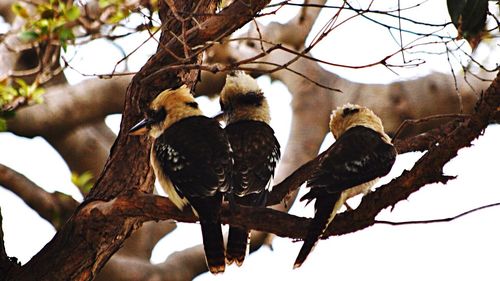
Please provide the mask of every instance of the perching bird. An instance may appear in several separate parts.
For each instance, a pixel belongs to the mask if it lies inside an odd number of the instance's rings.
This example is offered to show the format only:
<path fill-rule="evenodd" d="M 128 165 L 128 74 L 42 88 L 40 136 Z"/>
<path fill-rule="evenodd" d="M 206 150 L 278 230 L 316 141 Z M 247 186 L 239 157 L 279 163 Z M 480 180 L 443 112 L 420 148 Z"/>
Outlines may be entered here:
<path fill-rule="evenodd" d="M 163 91 L 154 99 L 146 113 L 146 118 L 130 129 L 130 133 L 134 135 L 144 134 L 147 130 L 154 141 L 152 146 L 150 160 L 156 176 L 173 203 L 181 210 L 188 204 L 192 206 L 200 221 L 207 265 L 210 271 L 214 274 L 224 272 L 225 268 L 225 257 L 223 237 L 221 228 L 220 211 L 224 193 L 230 188 L 232 161 L 229 143 L 225 133 L 216 120 L 204 116 L 197 103 L 186 86 L 176 89 Z"/>
<path fill-rule="evenodd" d="M 280 157 L 280 146 L 269 123 L 270 115 L 268 103 L 256 81 L 250 76 L 241 71 L 230 73 L 226 78 L 226 82 L 220 94 L 220 102 L 226 124 L 225 130 L 232 148 L 234 161 L 232 181 L 232 189 L 229 200 L 233 200 L 237 204 L 248 206 L 265 206 L 267 189 L 270 185 L 270 181 L 273 176 L 276 165 Z M 226 251 L 226 261 L 228 265 L 234 262 L 239 266 L 242 264 L 248 250 L 250 234 L 248 229 L 234 226 L 230 226 Z"/>
<path fill-rule="evenodd" d="M 390 138 L 384 131 L 381 120 L 370 109 L 357 105 L 348 104 L 333 111 L 330 122 L 330 129 L 336 140 L 323 156 L 318 165 L 308 180 L 306 187 L 310 187 L 310 191 L 300 199 L 311 201 L 315 199 L 315 215 L 309 227 L 307 235 L 294 264 L 294 268 L 300 267 L 346 200 L 354 196 L 362 193 L 366 194 L 379 178 L 388 174 L 394 163 L 397 153 L 391 142 Z"/>

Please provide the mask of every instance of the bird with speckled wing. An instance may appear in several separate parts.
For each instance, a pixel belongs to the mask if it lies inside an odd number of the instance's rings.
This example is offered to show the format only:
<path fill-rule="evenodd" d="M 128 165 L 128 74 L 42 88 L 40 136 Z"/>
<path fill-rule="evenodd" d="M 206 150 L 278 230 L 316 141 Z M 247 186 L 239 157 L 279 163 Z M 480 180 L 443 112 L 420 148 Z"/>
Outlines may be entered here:
<path fill-rule="evenodd" d="M 347 104 L 333 111 L 330 122 L 330 129 L 336 141 L 322 156 L 319 163 L 307 181 L 310 191 L 302 197 L 301 201 L 307 200 L 309 202 L 315 199 L 315 215 L 308 228 L 308 232 L 294 264 L 294 268 L 300 267 L 334 218 L 337 212 L 348 199 L 359 194 L 366 194 L 379 178 L 389 173 L 395 161 L 397 153 L 391 142 L 390 137 L 385 133 L 380 118 L 369 109 L 358 105 Z"/>
<path fill-rule="evenodd" d="M 181 210 L 189 204 L 200 221 L 206 260 L 209 270 L 214 274 L 224 272 L 225 268 L 225 254 L 220 215 L 223 195 L 230 188 L 232 163 L 232 158 L 229 143 L 225 133 L 216 120 L 204 116 L 197 103 L 187 87 L 183 86 L 177 89 L 166 90 L 159 94 L 152 102 L 146 114 L 146 118 L 130 129 L 130 134 L 137 135 L 148 133 L 154 139 L 151 150 L 151 164 L 158 180 L 172 202 Z"/>
<path fill-rule="evenodd" d="M 228 196 L 231 203 L 248 206 L 265 206 L 266 196 L 277 163 L 280 157 L 280 146 L 269 123 L 270 119 L 269 107 L 266 99 L 255 79 L 240 70 L 227 75 L 225 85 L 220 94 L 220 102 L 223 113 L 222 117 L 226 122 L 225 130 L 232 148 L 234 161 L 231 192 Z M 227 264 L 235 263 L 241 267 L 249 248 L 250 230 L 230 225 L 226 250 L 226 260 Z"/>

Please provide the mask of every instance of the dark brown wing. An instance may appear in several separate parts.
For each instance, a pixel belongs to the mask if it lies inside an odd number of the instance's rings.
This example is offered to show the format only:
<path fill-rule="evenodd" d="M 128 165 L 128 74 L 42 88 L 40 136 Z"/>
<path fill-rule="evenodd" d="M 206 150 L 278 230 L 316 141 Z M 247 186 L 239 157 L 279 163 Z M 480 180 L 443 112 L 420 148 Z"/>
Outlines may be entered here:
<path fill-rule="evenodd" d="M 227 135 L 233 151 L 234 164 L 233 167 L 233 191 L 236 195 L 241 196 L 247 195 L 253 193 L 259 193 L 265 190 L 271 178 L 274 174 L 275 167 L 280 157 L 280 146 L 274 134 L 273 130 L 267 123 L 258 121 L 245 120 L 230 124 L 225 129 Z"/>
<path fill-rule="evenodd" d="M 170 127 L 155 141 L 154 150 L 163 171 L 170 179 L 179 195 L 186 197 L 199 216 L 206 259 L 209 270 L 213 273 L 223 272 L 225 267 L 225 258 L 224 245 L 220 217 L 220 210 L 222 202 L 222 192 L 226 192 L 230 186 L 232 161 L 229 143 L 223 130 L 217 121 L 204 116 L 196 116 L 183 119 L 177 122 Z"/>
<path fill-rule="evenodd" d="M 310 192 L 304 196 L 301 200 L 311 200 L 325 193 L 340 193 L 347 189 L 385 175 L 390 171 L 394 163 L 396 156 L 396 151 L 392 145 L 384 142 L 380 134 L 369 128 L 362 126 L 356 126 L 348 130 L 330 147 L 317 168 L 308 181 L 307 186 L 311 188 Z"/>
<path fill-rule="evenodd" d="M 232 161 L 230 154 L 230 146 L 224 131 L 216 121 L 204 116 L 195 116 L 183 119 L 175 123 L 170 127 L 155 141 L 154 148 L 162 169 L 168 175 L 176 189 L 181 196 L 194 197 L 200 197 L 213 196 L 218 192 L 224 192 L 228 190 L 230 186 L 230 180 Z"/>
<path fill-rule="evenodd" d="M 266 188 L 270 180 L 274 174 L 275 167 L 280 157 L 280 147 L 272 129 L 267 123 L 258 121 L 246 120 L 229 124 L 225 129 L 233 151 L 234 160 L 232 181 L 233 185 L 233 191 L 237 196 L 230 197 L 238 204 L 252 206 L 264 206 L 266 198 Z M 245 258 L 248 247 L 250 230 L 230 225 L 226 250 L 226 261 L 228 265 L 234 262 L 238 265 L 242 264 Z"/>

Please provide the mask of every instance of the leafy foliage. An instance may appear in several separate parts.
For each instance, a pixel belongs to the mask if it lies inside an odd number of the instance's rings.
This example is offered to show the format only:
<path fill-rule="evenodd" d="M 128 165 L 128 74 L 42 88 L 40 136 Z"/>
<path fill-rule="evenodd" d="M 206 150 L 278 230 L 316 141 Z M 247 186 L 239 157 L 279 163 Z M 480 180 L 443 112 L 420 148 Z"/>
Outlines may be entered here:
<path fill-rule="evenodd" d="M 0 117 L 0 132 L 6 131 L 7 129 L 7 124 L 5 119 Z"/>
<path fill-rule="evenodd" d="M 43 102 L 42 96 L 45 92 L 44 88 L 39 87 L 39 83 L 35 82 L 29 85 L 22 79 L 15 79 L 16 87 L 11 85 L 7 84 L 7 80 L 0 81 L 0 108 L 4 111 L 11 110 L 16 108 L 18 104 L 37 103 Z"/>
<path fill-rule="evenodd" d="M 5 80 L 0 81 L 0 131 L 4 131 L 7 130 L 6 118 L 13 116 L 14 112 L 19 106 L 34 103 L 42 103 L 43 99 L 42 95 L 45 93 L 45 89 L 41 88 L 37 82 L 32 83 L 34 84 L 29 85 L 22 79 L 15 79 L 16 87 L 8 83 L 8 79 L 3 79 Z"/>
<path fill-rule="evenodd" d="M 86 171 L 85 173 L 79 174 L 75 172 L 71 172 L 71 179 L 72 183 L 85 193 L 88 193 L 91 189 L 93 185 L 92 178 L 93 180 L 93 176 L 90 171 Z"/>
<path fill-rule="evenodd" d="M 99 0 L 99 7 L 104 9 L 105 8 L 111 8 L 115 11 L 112 16 L 107 19 L 107 23 L 108 23 L 112 24 L 117 23 L 124 19 L 130 15 L 130 10 L 127 6 L 125 0 Z"/>
<path fill-rule="evenodd" d="M 24 27 L 24 31 L 19 35 L 20 39 L 29 42 L 45 42 L 53 40 L 58 40 L 65 51 L 68 43 L 75 39 L 75 35 L 73 32 L 72 27 L 80 15 L 79 7 L 67 4 L 60 0 L 51 0 L 47 3 L 39 4 L 36 8 L 37 12 L 36 16 L 31 16 L 27 9 L 23 5 L 18 2 L 13 4 L 12 9 L 15 14 L 25 19 L 26 23 Z"/>

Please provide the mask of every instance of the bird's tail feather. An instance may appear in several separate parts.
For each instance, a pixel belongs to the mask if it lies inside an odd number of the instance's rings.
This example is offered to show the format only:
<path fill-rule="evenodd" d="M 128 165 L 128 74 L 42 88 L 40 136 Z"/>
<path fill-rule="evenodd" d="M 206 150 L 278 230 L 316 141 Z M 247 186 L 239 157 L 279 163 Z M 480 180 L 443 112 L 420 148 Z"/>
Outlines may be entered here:
<path fill-rule="evenodd" d="M 295 261 L 294 265 L 294 269 L 300 267 L 314 247 L 321 236 L 324 232 L 331 221 L 337 210 L 336 205 L 337 206 L 336 202 L 339 198 L 339 196 L 334 196 L 333 199 L 330 195 L 329 198 L 316 198 L 315 208 L 316 210 L 315 216 L 309 226 L 308 232 L 303 244 Z"/>
<path fill-rule="evenodd" d="M 225 268 L 225 255 L 223 238 L 221 226 L 220 222 L 208 221 L 204 221 L 200 220 L 203 239 L 203 243 L 204 247 L 207 265 L 211 273 L 215 274 L 224 272 Z"/>
<path fill-rule="evenodd" d="M 248 230 L 243 228 L 235 227 L 231 226 L 229 229 L 228 239 L 226 253 L 226 262 L 228 265 L 234 262 L 239 266 L 241 266 L 244 260 L 248 250 L 248 245 L 250 234 Z"/>

